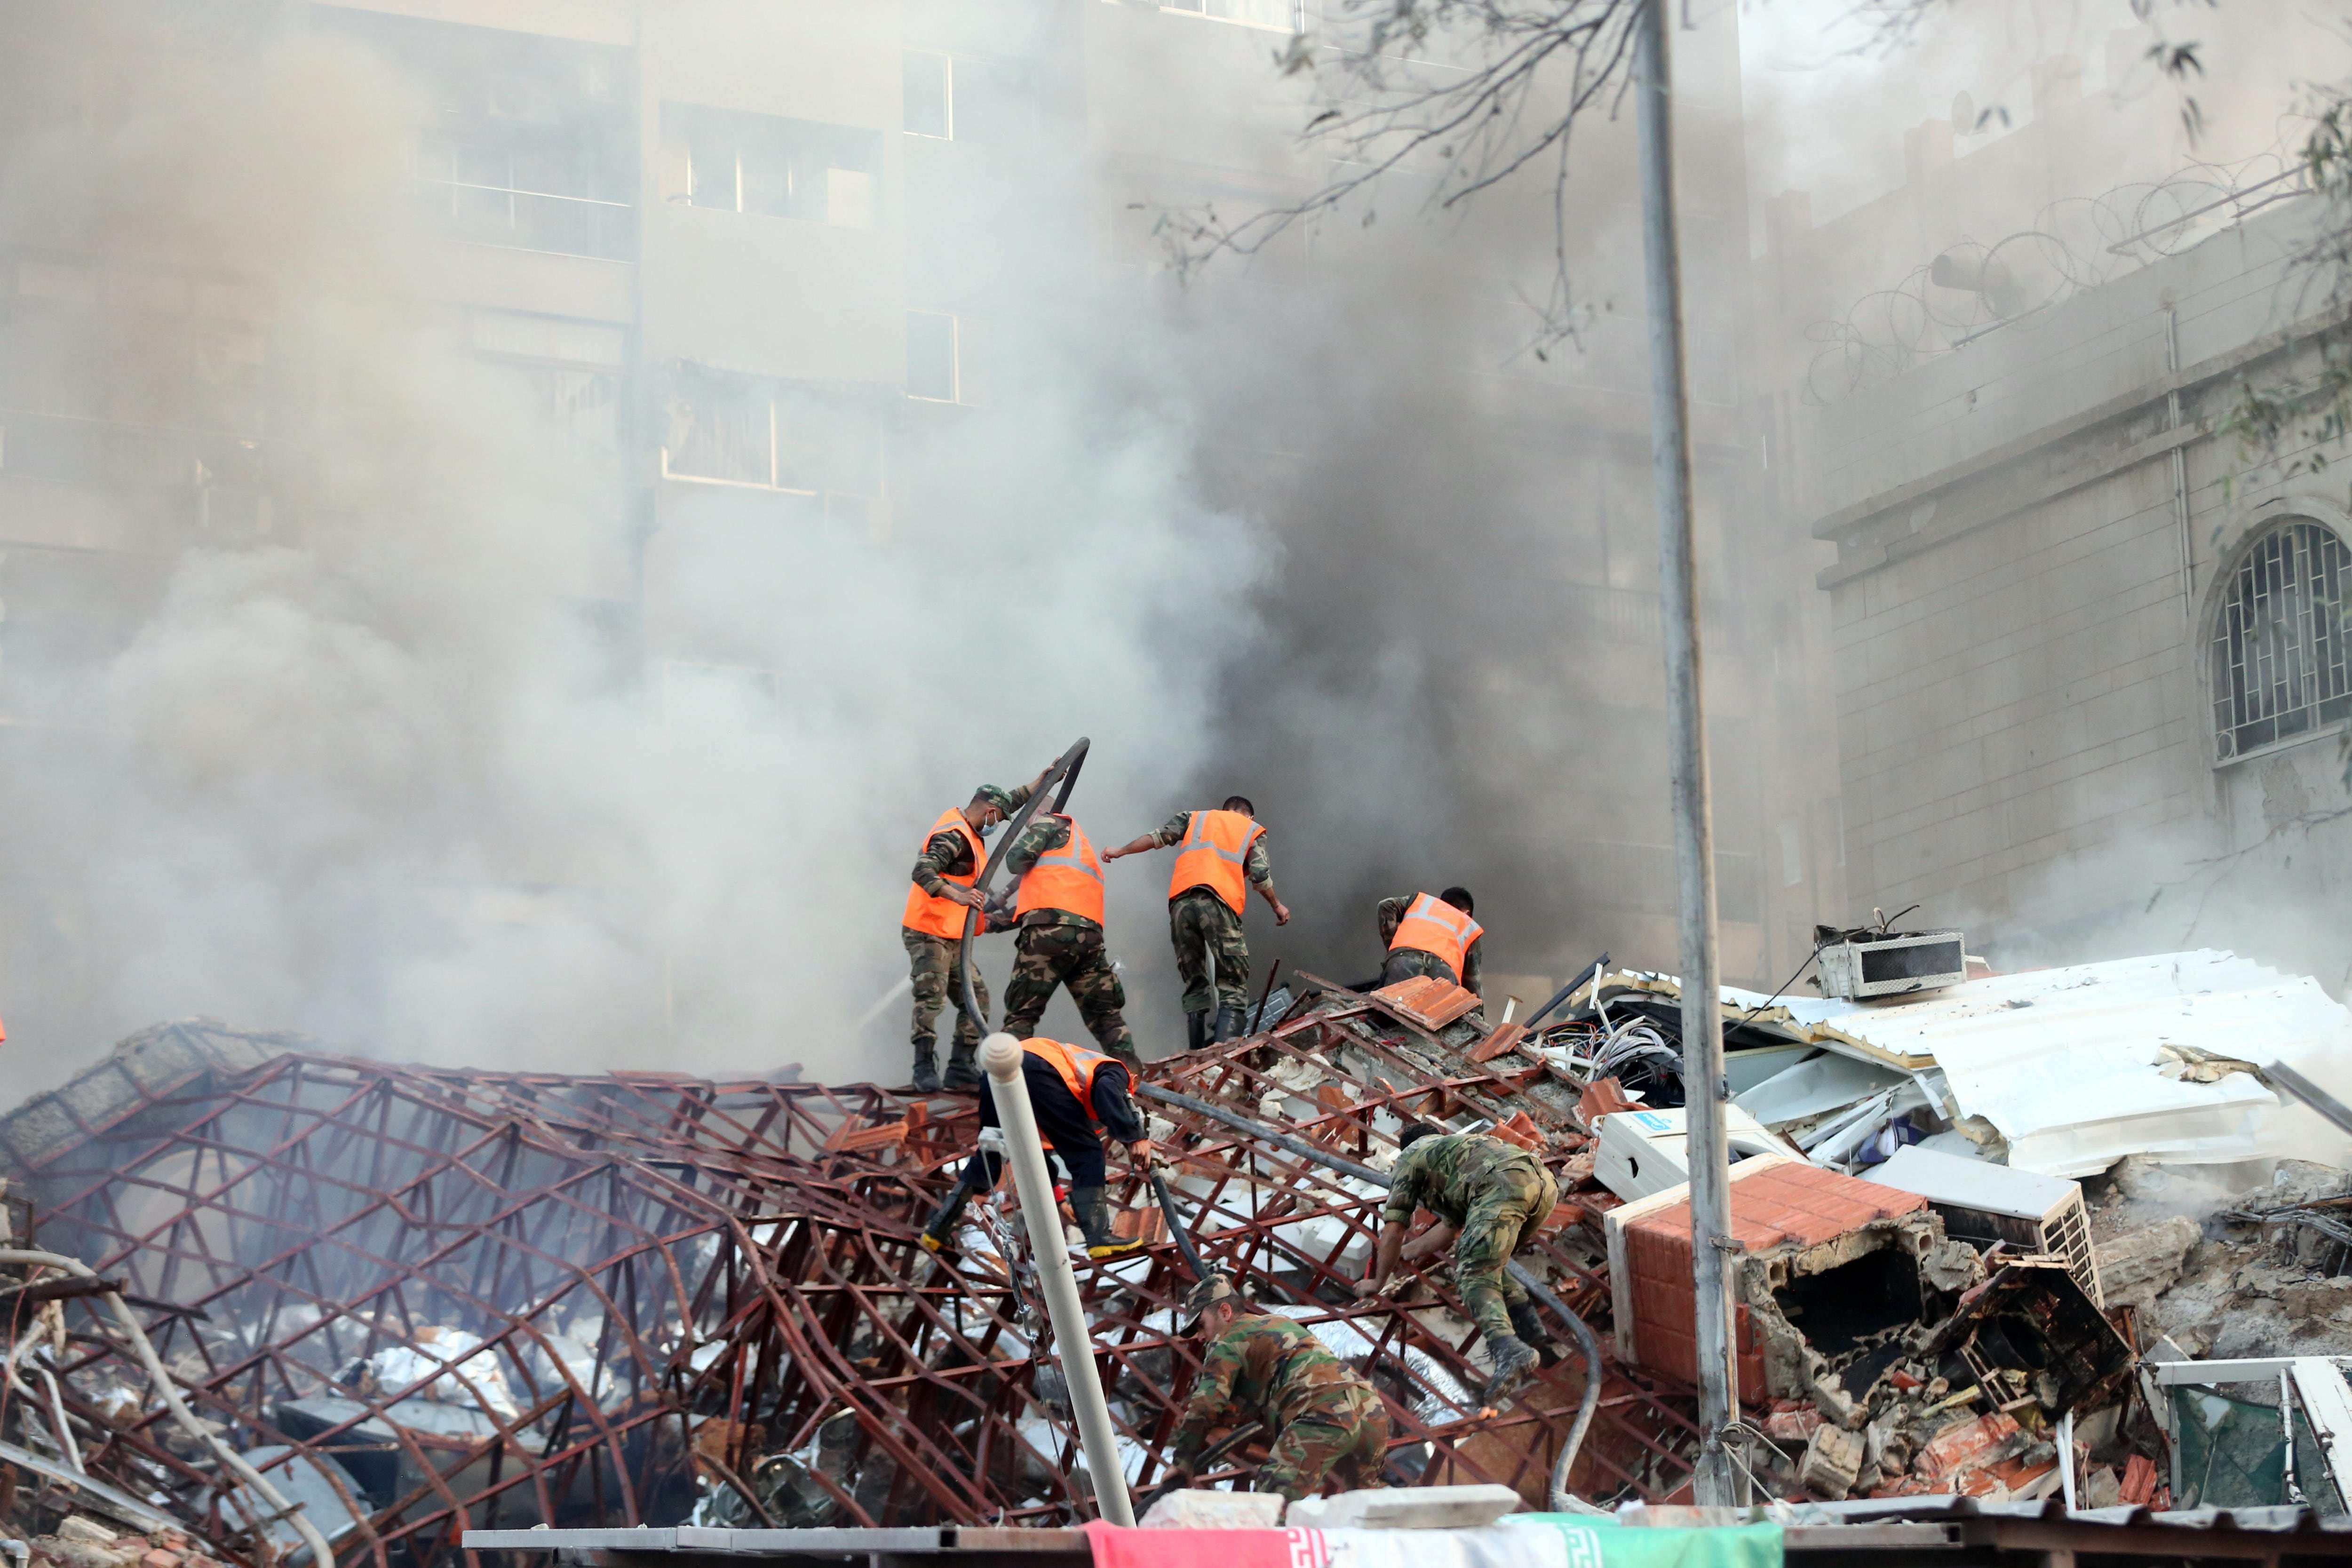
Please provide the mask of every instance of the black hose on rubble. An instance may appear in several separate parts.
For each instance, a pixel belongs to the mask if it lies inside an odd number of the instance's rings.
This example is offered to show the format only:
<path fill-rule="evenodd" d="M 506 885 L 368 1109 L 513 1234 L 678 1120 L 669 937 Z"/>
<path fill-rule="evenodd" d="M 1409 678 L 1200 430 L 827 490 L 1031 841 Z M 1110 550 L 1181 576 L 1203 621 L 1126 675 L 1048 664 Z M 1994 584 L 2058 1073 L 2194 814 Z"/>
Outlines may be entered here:
<path fill-rule="evenodd" d="M 1025 826 L 1048 790 L 1059 784 L 1053 809 L 1058 815 L 1066 805 L 1090 746 L 1089 739 L 1082 736 L 1042 775 L 1037 787 L 1007 825 L 999 843 L 1009 847 Z M 989 1025 L 977 1002 L 971 977 L 971 948 L 982 917 L 981 908 L 968 908 L 959 954 L 958 975 L 961 1010 L 984 1037 Z M 996 868 L 998 856 L 987 856 L 973 887 L 983 898 Z"/>
<path fill-rule="evenodd" d="M 1597 1412 L 1603 1375 L 1599 1343 L 1588 1324 L 1533 1273 L 1516 1262 L 1507 1264 L 1510 1276 L 1572 1330 L 1585 1362 L 1586 1378 L 1579 1411 L 1552 1468 L 1549 1489 L 1549 1504 L 1556 1512 L 1570 1510 L 1566 1479 Z M 1371 1168 L 1341 1158 L 1305 1140 L 1288 1135 L 1213 1103 L 1147 1083 L 1137 1085 L 1140 1096 L 1201 1115 L 1343 1174 L 1386 1190 L 1391 1184 L 1388 1177 Z"/>

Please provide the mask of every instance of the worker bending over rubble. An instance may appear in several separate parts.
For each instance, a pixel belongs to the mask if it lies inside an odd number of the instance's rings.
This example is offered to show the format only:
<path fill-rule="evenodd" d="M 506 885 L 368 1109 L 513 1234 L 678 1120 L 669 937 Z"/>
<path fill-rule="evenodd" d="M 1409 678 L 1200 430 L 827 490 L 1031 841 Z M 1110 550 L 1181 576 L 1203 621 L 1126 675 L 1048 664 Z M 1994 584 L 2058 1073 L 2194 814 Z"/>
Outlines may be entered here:
<path fill-rule="evenodd" d="M 1174 1439 L 1171 1467 L 1188 1484 L 1213 1430 L 1257 1422 L 1270 1439 L 1270 1456 L 1256 1476 L 1253 1489 L 1295 1501 L 1320 1492 L 1328 1478 L 1338 1477 L 1343 1490 L 1378 1487 L 1391 1433 L 1388 1415 L 1377 1391 L 1305 1327 L 1289 1319 L 1263 1314 L 1235 1290 L 1228 1276 L 1213 1270 L 1189 1292 L 1184 1309 L 1206 1350 Z"/>
<path fill-rule="evenodd" d="M 909 960 L 912 992 L 913 1087 L 928 1094 L 943 1088 L 936 1059 L 936 1019 L 949 1001 L 950 988 L 960 960 L 967 910 L 980 908 L 985 900 L 974 888 L 985 861 L 984 835 L 1026 802 L 1037 781 L 1009 790 L 987 784 L 977 788 L 967 805 L 944 812 L 929 830 L 912 871 L 902 922 L 902 937 Z M 981 1034 L 979 1024 L 960 1010 L 944 1087 L 952 1089 L 975 1089 L 982 1081 L 975 1062 Z M 978 1005 L 984 1015 L 989 1004 L 976 969 L 971 979 Z"/>
<path fill-rule="evenodd" d="M 1410 900 L 1386 899 L 1377 907 L 1388 952 L 1381 981 L 1384 986 L 1419 976 L 1435 976 L 1482 995 L 1483 928 L 1472 918 L 1473 898 L 1467 889 L 1455 885 L 1435 896 L 1420 892 Z"/>
<path fill-rule="evenodd" d="M 1490 1405 L 1507 1395 L 1533 1371 L 1548 1338 L 1523 1287 L 1510 1278 L 1506 1266 L 1523 1242 L 1533 1238 L 1558 1202 L 1558 1181 L 1532 1152 L 1485 1133 L 1445 1134 L 1425 1123 L 1405 1130 L 1394 1168 L 1370 1274 L 1356 1287 L 1360 1298 L 1381 1293 L 1401 1261 L 1417 1261 L 1452 1242 L 1455 1288 L 1488 1344 L 1493 1373 L 1483 1396 Z M 1427 1208 L 1440 1222 L 1414 1242 L 1409 1258 L 1403 1250 L 1407 1230 L 1418 1208 Z"/>
<path fill-rule="evenodd" d="M 1016 960 L 1006 991 L 1003 1030 L 1020 1038 L 1033 1035 L 1057 985 L 1066 985 L 1087 1027 L 1105 1050 L 1136 1071 L 1143 1066 L 1131 1032 L 1123 1020 L 1124 989 L 1107 952 L 1104 928 L 1105 901 L 1102 868 L 1091 841 L 1072 816 L 1040 812 L 1003 853 L 1007 873 L 1018 879 Z"/>
<path fill-rule="evenodd" d="M 1044 1148 L 1061 1163 L 1070 1179 L 1068 1197 L 1092 1258 L 1108 1258 L 1132 1252 L 1143 1243 L 1120 1239 L 1112 1235 L 1106 1193 L 1107 1167 L 1101 1139 L 1105 1131 L 1125 1147 L 1131 1164 L 1142 1171 L 1153 1156 L 1148 1131 L 1129 1095 L 1132 1079 L 1126 1065 L 1108 1056 L 1048 1038 L 1034 1037 L 1022 1040 L 1024 1079 Z M 982 1147 L 968 1160 L 960 1180 L 918 1238 L 925 1248 L 938 1254 L 950 1243 L 961 1214 L 973 1194 L 992 1189 L 999 1179 L 1002 1158 L 989 1147 L 988 1131 L 1001 1126 L 993 1093 L 981 1098 Z"/>
<path fill-rule="evenodd" d="M 1188 1050 L 1240 1036 L 1247 1010 L 1250 962 L 1244 922 L 1247 887 L 1255 886 L 1281 925 L 1288 923 L 1290 911 L 1275 892 L 1265 845 L 1265 829 L 1254 820 L 1254 804 L 1235 795 L 1216 810 L 1180 812 L 1160 829 L 1105 852 L 1107 861 L 1171 845 L 1179 846 L 1169 887 L 1171 932 L 1183 992 Z"/>

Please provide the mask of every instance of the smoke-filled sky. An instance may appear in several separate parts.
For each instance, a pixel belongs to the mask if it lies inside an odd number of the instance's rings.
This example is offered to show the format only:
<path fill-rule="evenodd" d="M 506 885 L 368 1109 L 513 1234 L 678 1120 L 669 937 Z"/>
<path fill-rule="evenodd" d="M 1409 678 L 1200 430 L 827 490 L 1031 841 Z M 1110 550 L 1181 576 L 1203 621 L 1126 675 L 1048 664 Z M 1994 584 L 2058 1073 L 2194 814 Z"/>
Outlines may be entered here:
<path fill-rule="evenodd" d="M 1822 224 L 1905 183 L 1904 132 L 1930 120 L 1954 120 L 1961 157 L 2032 120 L 2035 65 L 2068 57 L 2080 62 L 2083 92 L 2112 94 L 2111 110 L 2123 121 L 2153 98 L 2162 105 L 2158 136 L 2119 135 L 2111 150 L 2115 184 L 2158 178 L 2192 159 L 2231 165 L 2301 138 L 2294 110 L 2306 84 L 2336 80 L 2352 62 L 2352 34 L 2336 5 L 2115 0 L 1965 0 L 1922 8 L 1916 26 L 1891 36 L 1885 19 L 1902 8 L 1857 0 L 1742 0 L 1740 21 L 1751 189 L 1759 197 L 1791 189 L 1811 193 L 1813 220 Z M 2148 54 L 2156 45 L 2193 46 L 2201 68 L 2168 79 Z M 2192 139 L 2173 112 L 2184 98 L 2195 100 L 2203 129 Z"/>

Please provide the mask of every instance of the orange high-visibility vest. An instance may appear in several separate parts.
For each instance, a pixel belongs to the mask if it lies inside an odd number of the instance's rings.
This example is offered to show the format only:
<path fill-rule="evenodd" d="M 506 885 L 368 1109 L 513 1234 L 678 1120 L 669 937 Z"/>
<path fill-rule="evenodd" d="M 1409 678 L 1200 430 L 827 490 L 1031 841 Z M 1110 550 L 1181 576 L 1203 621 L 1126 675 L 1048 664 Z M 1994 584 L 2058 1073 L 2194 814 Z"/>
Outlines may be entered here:
<path fill-rule="evenodd" d="M 1087 1116 L 1097 1136 L 1104 1131 L 1091 1099 L 1096 1077 L 1105 1066 L 1113 1064 L 1115 1059 L 1102 1053 L 1045 1037 L 1031 1037 L 1021 1042 L 1024 1052 L 1051 1064 Z M 1041 1131 L 1040 1137 L 1048 1149 L 1055 1147 Z"/>
<path fill-rule="evenodd" d="M 964 931 L 967 908 L 945 898 L 931 895 L 912 879 L 902 919 L 904 928 L 951 940 L 960 939 Z M 972 850 L 972 871 L 961 875 L 942 874 L 943 879 L 967 888 L 975 885 L 985 861 L 985 847 L 979 834 L 971 827 L 961 810 L 952 808 L 944 813 L 925 835 L 924 848 L 934 836 L 950 828 L 961 834 Z"/>
<path fill-rule="evenodd" d="M 1236 914 L 1244 914 L 1246 886 L 1244 864 L 1249 847 L 1265 829 L 1245 814 L 1222 810 L 1192 812 L 1173 868 L 1168 895 L 1171 900 L 1194 887 L 1205 887 L 1217 894 Z"/>
<path fill-rule="evenodd" d="M 1105 916 L 1104 886 L 1100 863 L 1089 840 L 1073 818 L 1064 817 L 1070 834 L 1064 847 L 1040 855 L 1022 880 L 1016 903 L 1016 915 L 1024 915 L 1034 910 L 1055 910 L 1078 915 L 1101 924 Z"/>
<path fill-rule="evenodd" d="M 1421 892 L 1409 906 L 1391 942 L 1389 950 L 1410 949 L 1430 953 L 1446 963 L 1458 981 L 1464 973 L 1467 951 L 1483 934 L 1483 928 L 1468 914 L 1433 896 Z"/>

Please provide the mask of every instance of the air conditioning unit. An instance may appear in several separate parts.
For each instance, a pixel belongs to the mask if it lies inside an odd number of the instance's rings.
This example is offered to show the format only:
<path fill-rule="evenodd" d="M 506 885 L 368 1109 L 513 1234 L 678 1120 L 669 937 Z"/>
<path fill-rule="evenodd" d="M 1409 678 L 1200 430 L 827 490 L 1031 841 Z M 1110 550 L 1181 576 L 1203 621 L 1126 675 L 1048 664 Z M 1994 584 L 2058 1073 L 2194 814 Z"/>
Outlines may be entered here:
<path fill-rule="evenodd" d="M 1886 997 L 1934 990 L 1961 984 L 1967 977 L 1963 934 L 1956 931 L 1891 933 L 1881 936 L 1852 935 L 1821 948 L 1818 958 L 1822 993 L 1826 997 L 1849 1000 Z"/>

